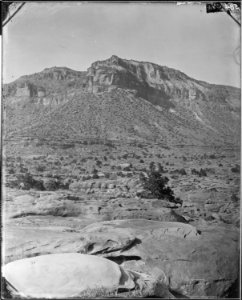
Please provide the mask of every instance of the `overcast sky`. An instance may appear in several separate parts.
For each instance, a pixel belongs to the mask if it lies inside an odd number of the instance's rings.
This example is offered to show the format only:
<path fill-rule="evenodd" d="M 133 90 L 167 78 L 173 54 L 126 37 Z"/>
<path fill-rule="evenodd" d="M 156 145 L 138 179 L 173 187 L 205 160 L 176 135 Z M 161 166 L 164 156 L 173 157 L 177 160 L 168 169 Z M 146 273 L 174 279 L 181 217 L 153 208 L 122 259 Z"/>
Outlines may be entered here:
<path fill-rule="evenodd" d="M 86 70 L 94 61 L 108 58 L 114 54 L 122 58 L 153 62 L 180 70 L 192 77 L 213 83 L 240 86 L 240 69 L 235 57 L 236 49 L 240 44 L 240 27 L 225 13 L 214 13 L 207 14 L 205 4 L 181 5 L 160 3 L 150 4 L 138 3 L 114 4 L 73 2 L 55 3 L 44 3 L 27 3 L 23 8 L 4 29 L 3 34 L 4 82 L 10 82 L 23 75 L 42 71 L 45 67 L 64 66 L 77 70 Z"/>

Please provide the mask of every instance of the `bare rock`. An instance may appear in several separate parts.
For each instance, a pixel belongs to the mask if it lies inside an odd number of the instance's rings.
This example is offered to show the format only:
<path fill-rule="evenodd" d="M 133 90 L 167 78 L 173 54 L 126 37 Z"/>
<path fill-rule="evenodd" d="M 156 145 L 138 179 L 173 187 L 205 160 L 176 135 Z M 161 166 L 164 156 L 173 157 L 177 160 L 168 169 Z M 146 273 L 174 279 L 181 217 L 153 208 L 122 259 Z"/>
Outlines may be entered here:
<path fill-rule="evenodd" d="M 108 260 L 100 257 L 75 253 L 66 253 L 64 254 L 57 254 L 45 255 L 14 261 L 4 266 L 3 271 L 5 278 L 17 292 L 21 297 L 42 298 L 51 298 L 80 297 L 81 294 L 94 294 L 99 292 L 103 289 L 110 291 L 114 291 L 120 288 L 128 290 L 135 288 L 135 284 L 131 277 L 128 273 L 121 269 L 119 265 Z"/>
<path fill-rule="evenodd" d="M 163 271 L 169 280 L 170 284 L 169 288 L 177 294 L 188 297 L 196 296 L 205 297 L 209 296 L 218 297 L 222 297 L 226 296 L 230 288 L 236 280 L 239 272 L 239 264 L 238 231 L 229 227 L 203 227 L 201 231 L 198 230 L 191 225 L 172 222 L 159 222 L 144 220 L 120 220 L 93 224 L 83 229 L 82 232 L 86 232 L 95 243 L 91 252 L 92 254 L 101 255 L 122 264 L 125 267 L 138 272 L 146 272 L 149 268 L 151 275 L 154 268 L 158 268 Z"/>

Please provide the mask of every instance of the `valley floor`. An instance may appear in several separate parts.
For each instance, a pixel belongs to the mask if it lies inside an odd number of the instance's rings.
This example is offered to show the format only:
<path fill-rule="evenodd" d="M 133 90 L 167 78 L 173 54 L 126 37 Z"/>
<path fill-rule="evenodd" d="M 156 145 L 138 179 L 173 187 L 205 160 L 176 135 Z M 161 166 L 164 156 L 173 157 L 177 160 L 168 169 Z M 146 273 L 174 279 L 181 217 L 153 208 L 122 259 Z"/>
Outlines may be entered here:
<path fill-rule="evenodd" d="M 100 255 L 116 262 L 131 270 L 154 274 L 157 267 L 163 270 L 170 281 L 170 291 L 187 297 L 200 296 L 214 297 L 229 296 L 230 288 L 237 280 L 239 268 L 238 256 L 240 216 L 240 157 L 238 151 L 231 149 L 186 146 L 168 147 L 163 145 L 133 144 L 119 144 L 110 142 L 102 144 L 76 144 L 61 150 L 57 145 L 22 145 L 22 148 L 9 143 L 4 152 L 4 159 L 3 219 L 3 259 L 5 264 L 15 260 L 44 254 L 73 252 Z M 156 199 L 147 199 L 142 197 L 142 186 L 139 173 L 147 171 L 151 163 L 162 166 L 163 175 L 169 178 L 169 184 L 175 195 L 183 201 L 182 205 Z M 196 228 L 196 235 L 190 228 Z M 193 278 L 199 278 L 195 284 Z M 152 250 L 149 243 L 153 244 Z M 166 230 L 160 230 L 165 226 Z"/>

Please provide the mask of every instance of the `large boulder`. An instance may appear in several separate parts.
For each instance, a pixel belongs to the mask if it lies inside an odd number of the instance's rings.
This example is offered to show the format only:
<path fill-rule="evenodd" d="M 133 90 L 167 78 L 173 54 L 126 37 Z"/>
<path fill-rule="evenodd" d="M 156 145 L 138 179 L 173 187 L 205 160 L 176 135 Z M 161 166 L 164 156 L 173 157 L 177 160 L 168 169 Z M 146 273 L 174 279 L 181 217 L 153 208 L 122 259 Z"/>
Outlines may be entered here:
<path fill-rule="evenodd" d="M 64 254 L 52 254 L 23 259 L 12 262 L 3 267 L 4 285 L 4 294 L 9 297 L 40 298 L 58 298 L 62 299 L 71 298 L 85 298 L 107 296 L 116 296 L 119 292 L 124 296 L 139 296 L 143 297 L 150 296 L 155 296 L 164 298 L 174 298 L 167 288 L 167 278 L 163 272 L 159 272 L 159 276 L 153 276 L 131 271 L 127 271 L 122 267 L 110 260 L 96 256 L 74 253 L 66 253 Z"/>
<path fill-rule="evenodd" d="M 64 254 L 58 254 L 44 255 L 15 261 L 8 264 L 3 267 L 3 275 L 8 283 L 13 287 L 17 294 L 23 297 L 40 298 L 54 298 L 79 297 L 84 291 L 88 296 L 88 292 L 93 293 L 105 289 L 113 291 L 121 287 L 128 290 L 132 289 L 136 286 L 134 282 L 127 272 L 121 269 L 119 265 L 109 260 L 100 257 L 75 253 L 66 253 Z"/>
<path fill-rule="evenodd" d="M 76 231 L 60 229 L 56 231 L 43 228 L 37 232 L 34 228 L 19 228 L 17 233 L 16 229 L 13 237 L 16 247 L 12 248 L 11 231 L 8 236 L 9 242 L 5 243 L 5 263 L 21 258 L 46 254 L 75 252 L 103 257 L 117 263 L 126 270 L 149 275 L 153 277 L 164 272 L 171 292 L 184 297 L 226 297 L 238 278 L 239 270 L 239 232 L 236 228 L 226 224 L 216 225 L 199 224 L 197 228 L 189 224 L 177 222 L 164 222 L 141 219 L 126 219 L 100 222 L 94 223 Z"/>

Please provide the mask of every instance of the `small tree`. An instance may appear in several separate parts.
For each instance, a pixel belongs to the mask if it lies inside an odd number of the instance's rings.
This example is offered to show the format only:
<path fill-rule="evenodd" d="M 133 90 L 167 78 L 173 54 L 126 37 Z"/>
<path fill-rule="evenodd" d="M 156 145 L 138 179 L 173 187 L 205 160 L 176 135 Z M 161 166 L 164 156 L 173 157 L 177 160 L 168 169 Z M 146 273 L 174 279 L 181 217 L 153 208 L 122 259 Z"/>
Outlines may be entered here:
<path fill-rule="evenodd" d="M 98 174 L 98 170 L 94 168 L 92 172 L 93 175 L 93 179 L 98 179 L 99 178 Z"/>
<path fill-rule="evenodd" d="M 142 172 L 140 175 L 140 179 L 142 183 L 144 189 L 148 192 L 148 196 L 156 198 L 171 201 L 169 202 L 181 203 L 180 199 L 175 197 L 174 194 L 173 190 L 167 185 L 169 181 L 168 177 L 162 176 L 162 171 L 161 169 L 157 170 L 155 170 L 153 164 L 151 164 L 146 177 Z"/>

